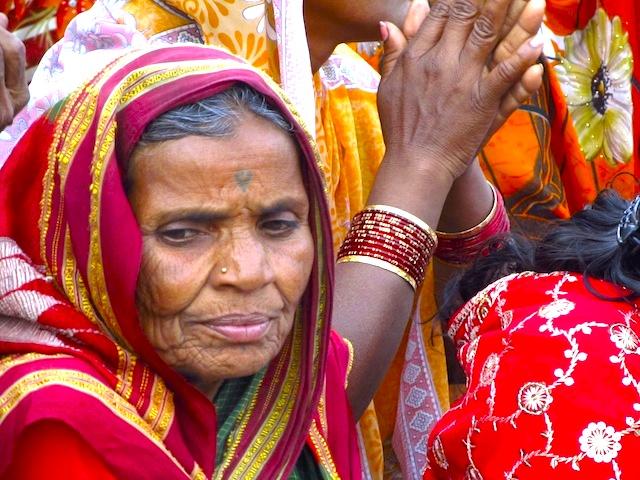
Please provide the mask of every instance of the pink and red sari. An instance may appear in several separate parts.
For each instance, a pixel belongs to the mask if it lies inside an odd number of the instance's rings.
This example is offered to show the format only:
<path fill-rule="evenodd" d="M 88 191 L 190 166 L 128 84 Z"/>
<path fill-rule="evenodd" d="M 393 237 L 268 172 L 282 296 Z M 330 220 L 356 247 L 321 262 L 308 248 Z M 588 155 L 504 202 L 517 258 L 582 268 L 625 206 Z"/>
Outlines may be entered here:
<path fill-rule="evenodd" d="M 322 478 L 357 478 L 361 476 L 355 429 L 345 390 L 351 355 L 347 343 L 330 330 L 333 268 L 330 223 L 315 146 L 276 84 L 234 56 L 209 47 L 177 46 L 130 53 L 116 60 L 34 123 L 10 156 L 0 175 L 0 418 L 0 475 L 11 465 L 14 447 L 22 435 L 39 422 L 62 424 L 94 451 L 116 478 L 140 479 L 171 478 L 288 478 L 304 448 L 311 451 Z M 216 465 L 216 420 L 214 404 L 162 361 L 143 334 L 137 319 L 135 292 L 141 257 L 141 236 L 123 188 L 123 175 L 129 155 L 148 123 L 167 110 L 211 96 L 240 81 L 264 95 L 294 125 L 310 199 L 312 232 L 317 246 L 313 271 L 287 343 L 270 365 L 228 440 L 220 465 Z"/>

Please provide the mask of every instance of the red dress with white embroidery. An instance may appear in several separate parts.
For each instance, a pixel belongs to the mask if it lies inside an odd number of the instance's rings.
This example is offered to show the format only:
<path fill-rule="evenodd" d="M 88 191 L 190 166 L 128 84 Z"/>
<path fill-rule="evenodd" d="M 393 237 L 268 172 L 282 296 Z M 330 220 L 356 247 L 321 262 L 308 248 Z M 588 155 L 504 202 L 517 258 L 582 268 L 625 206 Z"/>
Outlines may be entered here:
<path fill-rule="evenodd" d="M 565 273 L 541 274 L 526 272 L 503 278 L 476 295 L 451 321 L 449 332 L 456 341 L 459 359 L 468 377 L 468 391 L 436 425 L 428 441 L 429 466 L 425 474 L 425 479 L 598 480 L 640 479 L 640 323 L 638 306 L 622 301 L 605 301 L 590 293 L 581 275 Z M 621 290 L 609 283 L 591 280 L 592 289 L 610 297 L 624 295 Z"/>

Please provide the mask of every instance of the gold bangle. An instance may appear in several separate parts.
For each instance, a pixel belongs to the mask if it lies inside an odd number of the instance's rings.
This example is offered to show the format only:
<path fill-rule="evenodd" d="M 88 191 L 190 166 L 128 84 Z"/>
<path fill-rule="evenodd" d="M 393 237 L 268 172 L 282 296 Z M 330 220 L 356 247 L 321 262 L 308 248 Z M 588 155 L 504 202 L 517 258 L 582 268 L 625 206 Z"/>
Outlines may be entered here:
<path fill-rule="evenodd" d="M 437 245 L 437 235 L 435 230 L 431 228 L 428 224 L 418 217 L 406 211 L 396 207 L 380 204 L 373 204 L 365 206 L 364 210 L 378 210 L 399 216 L 412 223 L 427 233 Z"/>
<path fill-rule="evenodd" d="M 338 258 L 337 263 L 362 263 L 378 267 L 395 274 L 400 277 L 408 283 L 415 292 L 418 283 L 408 274 L 399 268 L 389 262 L 372 257 L 361 255 L 348 255 Z"/>
<path fill-rule="evenodd" d="M 445 239 L 458 239 L 473 236 L 489 224 L 495 215 L 497 210 L 498 200 L 497 196 L 498 194 L 496 189 L 491 183 L 487 182 L 493 193 L 493 202 L 491 210 L 485 218 L 478 224 L 465 230 L 456 232 L 448 232 L 436 231 L 438 237 Z"/>

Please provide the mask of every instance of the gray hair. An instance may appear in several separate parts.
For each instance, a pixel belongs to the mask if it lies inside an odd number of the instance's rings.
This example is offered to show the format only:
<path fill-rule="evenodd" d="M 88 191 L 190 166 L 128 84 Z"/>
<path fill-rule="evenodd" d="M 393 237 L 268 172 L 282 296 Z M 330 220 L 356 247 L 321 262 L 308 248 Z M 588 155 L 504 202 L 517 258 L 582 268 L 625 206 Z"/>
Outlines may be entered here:
<path fill-rule="evenodd" d="M 192 135 L 212 137 L 216 138 L 227 137 L 233 134 L 243 113 L 247 111 L 267 120 L 288 133 L 292 133 L 294 129 L 293 125 L 288 121 L 276 107 L 272 106 L 264 96 L 245 84 L 238 84 L 220 93 L 197 102 L 180 106 L 161 115 L 152 121 L 146 128 L 139 141 L 138 146 L 183 138 Z"/>

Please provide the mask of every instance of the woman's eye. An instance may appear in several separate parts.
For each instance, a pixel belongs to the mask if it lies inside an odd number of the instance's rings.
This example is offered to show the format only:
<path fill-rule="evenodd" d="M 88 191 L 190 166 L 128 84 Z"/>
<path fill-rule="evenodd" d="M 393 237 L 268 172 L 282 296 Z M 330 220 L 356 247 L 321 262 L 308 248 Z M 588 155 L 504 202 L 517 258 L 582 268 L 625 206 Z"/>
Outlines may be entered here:
<path fill-rule="evenodd" d="M 182 244 L 187 242 L 195 238 L 199 233 L 196 229 L 181 228 L 177 228 L 175 229 L 170 229 L 164 230 L 159 232 L 161 238 L 166 242 L 172 244 Z"/>
<path fill-rule="evenodd" d="M 299 222 L 293 220 L 275 219 L 273 220 L 269 220 L 262 222 L 261 227 L 266 232 L 271 235 L 278 236 L 284 236 L 290 233 L 294 230 L 299 226 Z"/>

